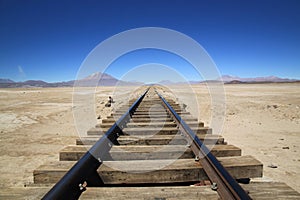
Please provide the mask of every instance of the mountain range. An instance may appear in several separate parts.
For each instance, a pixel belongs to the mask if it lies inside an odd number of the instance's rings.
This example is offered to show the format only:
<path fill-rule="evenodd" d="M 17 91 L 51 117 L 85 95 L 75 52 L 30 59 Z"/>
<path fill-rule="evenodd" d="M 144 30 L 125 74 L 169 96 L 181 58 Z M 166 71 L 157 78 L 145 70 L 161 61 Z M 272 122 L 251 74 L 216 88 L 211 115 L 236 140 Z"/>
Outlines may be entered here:
<path fill-rule="evenodd" d="M 226 84 L 233 84 L 252 83 L 280 83 L 299 82 L 300 80 L 295 79 L 281 78 L 274 76 L 261 77 L 247 78 L 243 78 L 236 76 L 226 75 L 224 75 L 219 78 L 214 80 L 197 81 L 181 82 L 174 82 L 167 80 L 163 80 L 158 83 L 158 84 L 165 85 L 188 84 L 198 84 L 210 82 L 210 83 L 217 82 L 222 82 Z"/>
<path fill-rule="evenodd" d="M 237 82 L 251 83 L 260 82 L 295 82 L 300 80 L 284 78 L 280 78 L 275 76 L 259 77 L 251 78 L 242 78 L 235 76 L 228 75 L 224 75 L 218 80 L 221 80 L 226 83 Z"/>
<path fill-rule="evenodd" d="M 104 73 L 96 72 L 82 79 L 77 80 L 65 81 L 60 82 L 50 83 L 40 80 L 29 80 L 22 82 L 16 82 L 12 80 L 8 79 L 1 79 L 0 77 L 0 87 L 3 88 L 34 87 L 69 87 L 78 86 L 82 87 L 93 86 L 105 86 L 126 85 L 141 85 L 145 83 L 137 82 L 130 82 L 119 80 L 112 76 L 108 74 Z"/>
<path fill-rule="evenodd" d="M 65 81 L 60 82 L 50 83 L 40 80 L 29 80 L 22 82 L 16 82 L 10 79 L 0 79 L 0 87 L 3 88 L 30 87 L 64 87 L 83 86 L 104 86 L 127 85 L 143 85 L 143 82 L 129 81 L 123 81 L 116 78 L 108 74 L 104 73 L 96 72 L 82 79 L 77 80 Z M 243 78 L 235 76 L 228 75 L 224 75 L 219 78 L 215 80 L 210 80 L 214 82 L 217 81 L 222 81 L 227 84 L 242 83 L 268 83 L 289 82 L 300 82 L 296 79 L 281 78 L 274 76 L 263 77 L 247 78 Z M 178 82 L 174 82 L 167 80 L 163 80 L 157 83 L 164 85 L 181 84 Z M 190 81 L 189 84 L 198 84 L 206 81 Z"/>

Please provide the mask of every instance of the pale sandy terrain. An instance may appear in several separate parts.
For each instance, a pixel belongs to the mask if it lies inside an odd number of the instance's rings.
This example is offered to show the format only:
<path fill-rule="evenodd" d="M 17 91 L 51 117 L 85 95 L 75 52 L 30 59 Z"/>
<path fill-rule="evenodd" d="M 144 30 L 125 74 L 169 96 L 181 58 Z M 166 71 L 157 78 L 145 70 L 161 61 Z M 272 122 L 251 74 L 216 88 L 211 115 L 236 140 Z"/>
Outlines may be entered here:
<path fill-rule="evenodd" d="M 73 110 L 77 107 L 72 103 L 73 95 L 73 88 L 36 88 L 0 89 L 0 167 L 1 177 L 0 187 L 6 187 L 30 185 L 33 181 L 32 171 L 40 165 L 50 161 L 54 161 L 58 160 L 58 153 L 65 145 L 75 144 L 75 140 L 78 136 L 73 116 Z M 99 123 L 104 118 L 110 114 L 112 110 L 118 107 L 133 95 L 128 92 L 135 88 L 124 88 L 121 93 L 120 89 L 115 90 L 113 86 L 98 89 L 95 95 L 96 99 L 96 104 L 95 123 Z M 119 96 L 112 107 L 105 107 L 109 96 Z M 85 95 L 84 93 L 78 95 Z"/>
<path fill-rule="evenodd" d="M 252 155 L 264 164 L 264 180 L 271 180 L 285 182 L 290 186 L 300 192 L 300 134 L 300 84 L 251 84 L 247 85 L 225 85 L 226 99 L 226 111 L 223 129 L 221 133 L 229 144 L 233 144 L 242 148 L 244 155 Z M 40 165 L 50 161 L 58 160 L 58 151 L 67 145 L 75 144 L 75 140 L 78 136 L 73 118 L 73 109 L 77 109 L 72 103 L 73 88 L 39 88 L 37 89 L 0 89 L 0 157 L 1 187 L 18 186 L 28 185 L 33 182 L 32 171 Z M 177 86 L 170 87 L 176 92 L 179 102 L 186 104 L 189 111 L 210 126 L 212 112 L 209 92 L 205 85 L 193 86 L 193 90 Z M 113 111 L 112 110 L 127 102 L 132 97 L 138 96 L 129 92 L 133 88 L 126 88 L 116 92 L 113 87 L 104 87 L 96 91 L 96 112 L 95 117 L 101 116 L 95 122 L 99 122 Z M 109 95 L 113 96 L 115 101 L 112 107 L 104 107 Z M 165 91 L 166 95 L 173 96 L 172 92 Z M 271 164 L 276 165 L 278 168 L 268 168 Z"/>
<path fill-rule="evenodd" d="M 264 167 L 264 181 L 270 180 L 285 182 L 300 193 L 300 97 L 300 83 L 295 84 L 249 84 L 225 85 L 226 103 L 226 111 L 225 120 L 222 133 L 221 133 L 229 144 L 233 144 L 241 148 L 243 155 L 252 155 L 263 163 Z M 211 102 L 209 92 L 205 86 L 192 86 L 197 95 L 200 113 L 198 114 L 198 118 L 207 125 L 210 125 L 211 119 Z M 187 96 L 192 96 L 193 91 L 187 91 L 179 86 L 178 90 L 182 93 L 182 102 L 189 103 Z M 191 106 L 186 108 L 197 117 L 195 110 L 195 103 L 191 102 Z M 270 168 L 269 165 L 277 166 L 277 168 Z"/>

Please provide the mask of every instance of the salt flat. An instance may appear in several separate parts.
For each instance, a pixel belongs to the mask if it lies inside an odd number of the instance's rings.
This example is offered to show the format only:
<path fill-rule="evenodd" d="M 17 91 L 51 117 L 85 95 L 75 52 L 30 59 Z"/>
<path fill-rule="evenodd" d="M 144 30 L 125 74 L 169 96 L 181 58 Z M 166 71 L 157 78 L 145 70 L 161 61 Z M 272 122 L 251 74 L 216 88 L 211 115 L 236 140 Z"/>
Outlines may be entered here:
<path fill-rule="evenodd" d="M 269 180 L 285 182 L 290 186 L 300 192 L 300 115 L 300 83 L 285 83 L 283 84 L 240 84 L 224 86 L 226 97 L 226 109 L 222 131 L 217 134 L 222 134 L 228 143 L 242 148 L 244 155 L 252 155 L 264 164 L 264 180 Z M 75 139 L 78 135 L 73 117 L 73 109 L 77 109 L 72 102 L 73 88 L 19 88 L 15 89 L 0 89 L 0 155 L 1 187 L 22 186 L 33 182 L 32 171 L 40 165 L 50 161 L 58 161 L 58 151 L 67 145 L 75 144 Z M 200 120 L 210 126 L 212 110 L 209 89 L 204 85 L 193 85 L 192 89 L 181 86 L 170 86 L 170 89 L 175 91 L 179 102 L 186 105 L 186 109 Z M 96 90 L 95 100 L 96 116 L 99 116 L 98 123 L 115 109 L 128 101 L 129 97 L 138 96 L 129 92 L 133 89 L 139 94 L 140 91 L 130 87 L 125 87 L 117 92 L 114 87 L 103 87 Z M 105 107 L 109 95 L 116 101 L 113 107 Z M 165 91 L 165 95 L 172 96 L 172 92 Z M 271 164 L 276 165 L 278 168 L 269 168 Z M 80 93 L 79 95 L 85 95 L 85 93 Z"/>

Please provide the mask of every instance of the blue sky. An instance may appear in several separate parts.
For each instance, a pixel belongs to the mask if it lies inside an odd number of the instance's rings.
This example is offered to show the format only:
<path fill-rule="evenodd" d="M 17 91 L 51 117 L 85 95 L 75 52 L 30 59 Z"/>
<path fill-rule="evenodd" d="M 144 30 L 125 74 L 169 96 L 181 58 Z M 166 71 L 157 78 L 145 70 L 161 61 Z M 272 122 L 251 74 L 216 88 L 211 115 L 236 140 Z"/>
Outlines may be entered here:
<path fill-rule="evenodd" d="M 85 1 L 43 0 L 0 0 L 0 77 L 20 81 L 31 79 L 37 79 L 51 82 L 75 79 L 79 67 L 89 53 L 102 41 L 118 33 L 129 29 L 143 27 L 162 27 L 176 30 L 189 36 L 201 44 L 212 58 L 216 64 L 221 74 L 227 74 L 245 77 L 267 76 L 272 75 L 283 77 L 300 79 L 300 1 L 294 0 L 226 1 L 197 1 L 190 0 L 186 1 L 166 0 L 141 1 L 135 0 L 125 1 L 99 1 L 89 0 Z M 126 55 L 115 61 L 106 71 L 119 79 L 127 71 L 138 65 L 149 63 L 160 63 L 166 65 L 179 64 L 174 67 L 188 79 L 195 80 L 199 78 L 192 70 L 185 70 L 188 63 L 176 56 L 161 51 L 147 50 Z"/>

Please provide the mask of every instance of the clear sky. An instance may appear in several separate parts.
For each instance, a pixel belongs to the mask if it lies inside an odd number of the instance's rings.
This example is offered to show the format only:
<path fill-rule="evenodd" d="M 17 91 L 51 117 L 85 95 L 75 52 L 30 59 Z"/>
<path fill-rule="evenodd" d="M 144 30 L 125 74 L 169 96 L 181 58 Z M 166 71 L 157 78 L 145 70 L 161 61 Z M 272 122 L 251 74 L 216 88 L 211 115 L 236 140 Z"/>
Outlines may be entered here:
<path fill-rule="evenodd" d="M 276 75 L 275 76 L 300 79 L 300 0 L 263 0 L 235 1 L 229 0 L 223 1 L 209 0 L 211 1 L 191 0 L 180 1 L 172 0 L 154 0 L 150 1 L 132 0 L 109 1 L 93 0 L 80 1 L 76 0 L 0 0 L 0 77 L 20 81 L 31 79 L 37 79 L 51 82 L 75 79 L 80 65 L 91 50 L 102 41 L 117 33 L 133 28 L 144 27 L 162 27 L 176 30 L 189 36 L 201 44 L 213 59 L 222 74 L 236 75 L 242 77 L 250 77 Z M 184 64 L 184 61 L 166 53 L 150 50 L 143 52 L 138 52 L 125 58 L 121 58 L 115 62 L 115 66 L 124 66 L 123 70 L 128 70 L 135 66 L 151 62 L 169 65 L 168 61 Z M 121 78 L 124 72 L 116 67 L 112 67 L 106 71 L 117 78 Z M 199 78 L 188 71 L 187 78 L 193 80 Z"/>

